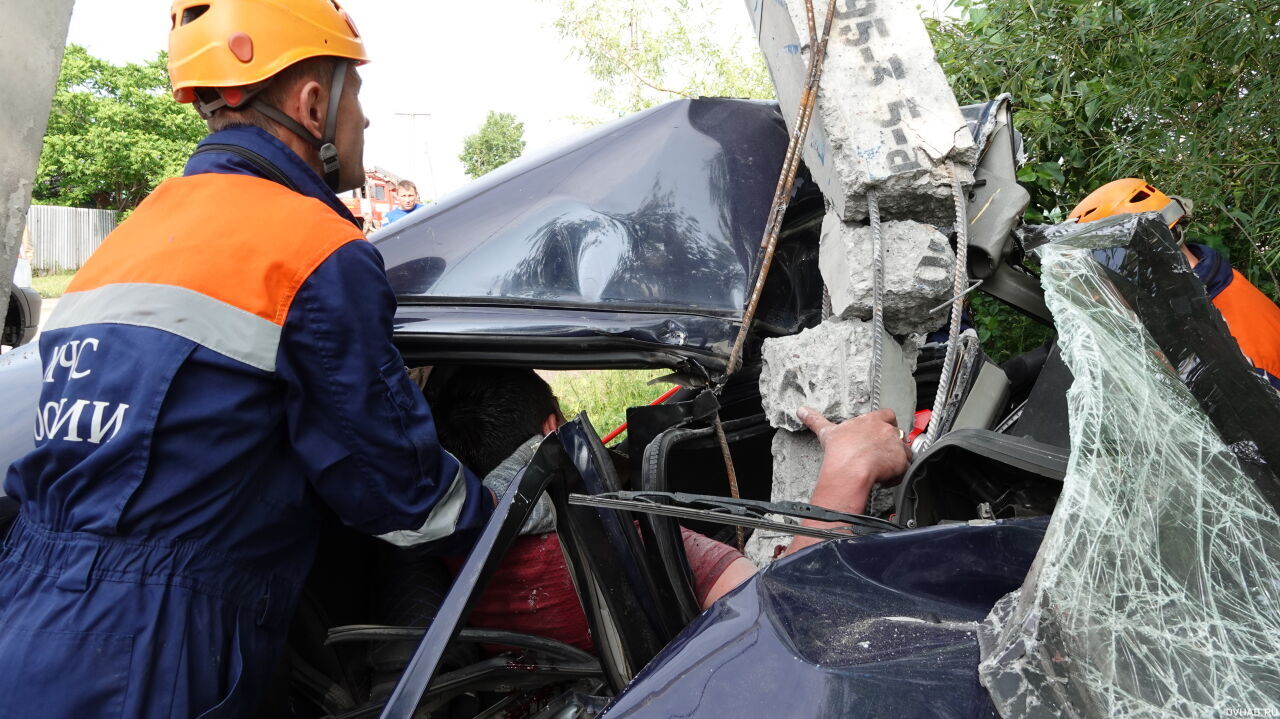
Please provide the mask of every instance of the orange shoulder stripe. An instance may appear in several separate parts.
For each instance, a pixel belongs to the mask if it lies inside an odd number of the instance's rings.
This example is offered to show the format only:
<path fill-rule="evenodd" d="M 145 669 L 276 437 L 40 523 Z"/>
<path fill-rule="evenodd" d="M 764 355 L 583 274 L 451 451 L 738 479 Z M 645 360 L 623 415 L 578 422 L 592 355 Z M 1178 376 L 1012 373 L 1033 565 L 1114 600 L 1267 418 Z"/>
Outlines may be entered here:
<path fill-rule="evenodd" d="M 81 292 L 116 283 L 152 283 L 187 288 L 282 326 L 296 291 L 312 272 L 340 246 L 364 237 L 356 228 L 318 200 L 300 195 L 274 182 L 249 176 L 208 173 L 166 180 L 104 242 L 77 273 L 67 292 Z"/>
<path fill-rule="evenodd" d="M 1242 352 L 1253 362 L 1254 366 L 1265 370 L 1274 376 L 1280 376 L 1280 308 L 1234 269 L 1232 281 L 1213 300 L 1214 305 L 1218 308 Z"/>

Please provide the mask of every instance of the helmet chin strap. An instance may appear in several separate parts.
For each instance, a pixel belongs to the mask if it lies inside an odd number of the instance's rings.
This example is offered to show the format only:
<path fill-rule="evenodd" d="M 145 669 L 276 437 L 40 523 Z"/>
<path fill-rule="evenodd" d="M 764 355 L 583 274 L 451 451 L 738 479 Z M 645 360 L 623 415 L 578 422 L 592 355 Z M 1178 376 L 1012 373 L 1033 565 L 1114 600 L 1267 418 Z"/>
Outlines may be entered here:
<path fill-rule="evenodd" d="M 337 148 L 334 144 L 339 104 L 345 80 L 348 63 L 340 59 L 335 64 L 330 90 L 326 119 L 322 138 L 318 139 L 299 123 L 278 109 L 255 97 L 250 101 L 249 106 L 285 127 L 317 149 L 322 167 L 324 180 L 331 190 L 338 192 L 340 177 L 340 165 Z"/>

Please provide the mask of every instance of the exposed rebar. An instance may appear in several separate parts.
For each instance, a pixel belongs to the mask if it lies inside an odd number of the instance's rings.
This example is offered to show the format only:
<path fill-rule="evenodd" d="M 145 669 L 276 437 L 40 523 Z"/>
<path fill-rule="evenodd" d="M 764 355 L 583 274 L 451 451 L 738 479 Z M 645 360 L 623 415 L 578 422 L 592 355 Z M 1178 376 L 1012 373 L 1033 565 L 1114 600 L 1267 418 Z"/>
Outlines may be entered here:
<path fill-rule="evenodd" d="M 725 432 L 718 412 L 714 415 L 713 423 L 725 463 L 731 498 L 740 499 L 740 494 L 735 467 L 731 454 L 727 436 Z M 741 552 L 745 552 L 745 538 L 743 526 L 736 526 L 736 547 Z"/>
<path fill-rule="evenodd" d="M 968 277 L 967 266 L 967 217 L 964 193 L 958 178 L 954 163 L 949 163 L 955 212 L 956 244 L 956 263 L 953 278 L 953 295 L 947 351 L 945 355 L 931 417 L 922 449 L 931 445 L 940 434 L 942 417 L 951 387 L 959 345 L 959 338 Z"/>
<path fill-rule="evenodd" d="M 872 243 L 872 333 L 872 360 L 869 395 L 870 411 L 880 410 L 880 388 L 882 375 L 884 323 L 883 316 L 883 249 L 881 227 L 881 221 L 876 193 L 873 189 L 867 195 L 869 221 Z"/>
<path fill-rule="evenodd" d="M 797 121 L 790 138 L 761 242 L 762 253 L 756 280 L 744 312 L 742 322 L 728 359 L 725 376 L 731 376 L 741 365 L 745 342 L 752 326 L 775 253 L 783 218 L 789 205 L 802 154 L 803 143 L 806 139 L 816 101 L 827 44 L 835 14 L 836 0 L 829 0 L 821 37 L 815 42 L 816 25 L 812 0 L 805 1 L 811 55 L 806 80 L 802 90 Z M 721 448 L 732 497 L 739 498 L 737 477 L 727 438 L 717 412 L 714 424 Z M 736 536 L 739 551 L 745 552 L 745 538 L 743 528 L 738 526 Z"/>
<path fill-rule="evenodd" d="M 811 54 L 806 80 L 802 90 L 798 117 L 790 139 L 761 243 L 762 255 L 753 290 L 744 311 L 742 323 L 729 357 L 726 369 L 726 376 L 733 374 L 740 367 L 743 350 L 773 261 L 783 218 L 789 205 L 802 152 L 816 101 L 827 44 L 835 14 L 836 0 L 829 0 L 822 34 L 815 45 L 814 38 L 816 28 L 812 0 L 805 0 L 808 23 Z"/>

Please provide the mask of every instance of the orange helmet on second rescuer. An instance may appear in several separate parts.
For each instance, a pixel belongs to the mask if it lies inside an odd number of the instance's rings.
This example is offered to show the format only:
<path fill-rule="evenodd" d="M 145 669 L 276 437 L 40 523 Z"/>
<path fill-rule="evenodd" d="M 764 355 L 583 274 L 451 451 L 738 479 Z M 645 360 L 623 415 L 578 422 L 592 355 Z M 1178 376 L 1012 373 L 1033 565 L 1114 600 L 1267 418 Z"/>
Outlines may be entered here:
<path fill-rule="evenodd" d="M 1084 223 L 1116 215 L 1149 212 L 1160 212 L 1171 229 L 1186 215 L 1186 209 L 1178 200 L 1165 194 L 1140 178 L 1127 178 L 1108 183 L 1098 188 L 1081 201 L 1069 214 L 1069 218 Z"/>

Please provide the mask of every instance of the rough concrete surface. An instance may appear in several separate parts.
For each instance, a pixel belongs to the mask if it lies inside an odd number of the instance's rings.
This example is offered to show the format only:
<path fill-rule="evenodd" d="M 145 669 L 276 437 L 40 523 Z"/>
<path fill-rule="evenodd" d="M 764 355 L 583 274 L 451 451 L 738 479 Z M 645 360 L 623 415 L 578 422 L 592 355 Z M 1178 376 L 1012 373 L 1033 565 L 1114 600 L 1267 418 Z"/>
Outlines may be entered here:
<path fill-rule="evenodd" d="M 746 543 L 744 555 L 758 567 L 763 567 L 769 563 L 788 546 L 792 539 L 793 535 L 776 531 L 761 529 L 756 529 Z M 799 524 L 785 517 L 771 516 L 770 519 L 791 524 Z"/>
<path fill-rule="evenodd" d="M 72 7 L 72 0 L 43 0 L 39 2 L 5 3 L 5 26 L 0 32 L 0 63 L 6 70 L 0 77 L 0 96 L 5 99 L 0 105 L 0 297 L 8 298 L 22 231 L 60 65 Z"/>
<path fill-rule="evenodd" d="M 950 298 L 953 287 L 954 255 L 946 238 L 932 226 L 910 221 L 883 222 L 881 231 L 884 256 L 884 280 L 883 307 L 885 326 L 890 334 L 928 333 L 941 327 L 947 319 L 947 309 L 932 314 L 928 311 Z M 830 294 L 833 314 L 844 319 L 870 319 L 872 315 L 872 240 L 870 226 L 843 222 L 829 213 L 824 220 L 821 233 L 819 267 Z"/>
<path fill-rule="evenodd" d="M 823 457 L 823 452 L 817 436 L 808 430 L 796 432 L 781 430 L 774 434 L 772 446 L 774 461 L 773 483 L 771 495 L 771 501 L 809 502 L 816 484 Z"/>
<path fill-rule="evenodd" d="M 771 426 L 796 432 L 804 427 L 794 414 L 802 406 L 811 407 L 833 421 L 841 421 L 870 411 L 871 343 L 873 329 L 870 322 L 830 320 L 793 336 L 766 339 L 763 350 L 763 365 L 759 381 L 764 411 Z M 900 428 L 909 428 L 915 403 L 915 387 L 909 363 L 899 344 L 886 333 L 882 365 L 881 406 L 896 410 Z"/>
<path fill-rule="evenodd" d="M 794 432 L 779 430 L 774 437 L 772 447 L 774 462 L 771 501 L 789 501 L 809 503 L 816 485 L 823 455 L 821 447 L 815 435 L 808 431 Z M 756 530 L 747 544 L 745 555 L 760 567 L 771 561 L 780 547 L 784 548 L 789 545 L 793 535 L 767 530 Z M 876 515 L 889 513 L 893 507 L 894 490 L 877 484 L 873 487 L 865 513 Z M 779 516 L 771 516 L 776 521 L 798 524 L 798 520 Z"/>
<path fill-rule="evenodd" d="M 900 345 L 903 353 L 904 359 L 911 373 L 914 375 L 917 368 L 918 360 L 921 351 L 927 340 L 927 335 L 920 333 L 913 333 L 905 336 L 902 340 Z"/>
<path fill-rule="evenodd" d="M 773 459 L 773 481 L 771 501 L 791 501 L 808 503 L 816 484 L 823 457 L 822 449 L 816 435 L 806 430 L 795 432 L 780 430 L 774 436 L 772 445 Z M 747 545 L 746 555 L 759 566 L 773 559 L 777 546 L 785 547 L 791 542 L 791 535 L 765 530 L 756 530 Z M 793 523 L 790 518 L 773 516 L 772 519 Z"/>
<path fill-rule="evenodd" d="M 906 217 L 946 225 L 954 221 L 948 161 L 958 161 L 961 184 L 970 183 L 977 150 L 953 94 L 938 63 L 916 4 L 899 0 L 845 0 L 837 5 L 837 15 L 828 44 L 816 108 L 804 150 L 804 160 L 834 211 L 846 222 L 866 218 L 866 193 L 874 187 L 879 193 L 882 217 Z M 788 126 L 794 128 L 811 48 L 803 2 L 746 2 Z M 817 28 L 823 28 L 826 3 L 814 2 Z"/>

